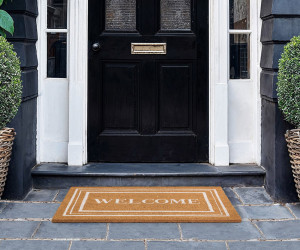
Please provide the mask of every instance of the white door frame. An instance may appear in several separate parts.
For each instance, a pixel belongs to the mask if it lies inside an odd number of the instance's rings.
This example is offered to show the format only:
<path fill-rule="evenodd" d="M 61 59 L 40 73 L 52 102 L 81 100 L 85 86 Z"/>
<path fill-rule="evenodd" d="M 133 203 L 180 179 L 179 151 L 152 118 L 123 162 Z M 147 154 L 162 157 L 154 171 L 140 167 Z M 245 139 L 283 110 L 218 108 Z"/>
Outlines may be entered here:
<path fill-rule="evenodd" d="M 228 68 L 224 66 L 224 62 L 228 62 L 228 5 L 227 1 L 221 0 L 209 1 L 209 5 L 210 22 L 209 26 L 210 34 L 210 81 L 209 112 L 210 116 L 209 143 L 209 159 L 212 164 L 219 165 L 229 165 L 228 126 Z M 88 0 L 72 0 L 70 3 L 70 58 L 69 105 L 69 129 L 68 162 L 69 165 L 81 165 L 87 163 L 87 103 L 88 69 L 87 65 L 88 47 Z"/>
<path fill-rule="evenodd" d="M 209 88 L 209 162 L 218 166 L 229 166 L 230 158 L 229 131 L 230 122 L 229 111 L 229 56 L 229 15 L 228 0 L 209 0 Z M 66 160 L 69 165 L 81 166 L 87 163 L 87 117 L 88 101 L 87 97 L 88 81 L 88 0 L 69 0 L 69 35 L 68 80 L 68 108 L 65 109 L 68 114 L 68 140 L 66 150 Z M 258 73 L 260 69 L 258 64 L 257 55 L 253 59 L 252 70 L 257 72 L 252 75 L 252 81 L 257 83 L 254 89 L 257 93 L 257 98 L 253 99 L 253 104 L 257 110 L 257 118 L 255 118 L 257 137 L 254 138 L 257 144 L 257 152 L 255 163 L 259 164 L 260 138 L 259 140 L 260 122 L 260 116 L 258 110 L 260 109 L 259 94 L 258 87 L 259 89 Z M 38 117 L 38 149 L 44 134 L 39 131 L 43 131 L 43 105 L 39 106 Z M 44 39 L 44 31 L 40 22 L 46 19 L 38 17 L 38 23 L 39 31 L 43 34 L 42 39 Z M 46 0 L 39 0 L 40 13 L 47 14 L 40 8 L 46 8 L 45 4 Z M 260 23 L 259 21 L 254 28 L 256 40 L 260 39 L 258 30 Z M 41 50 L 46 50 L 44 41 L 38 40 L 38 48 Z M 39 84 L 43 84 L 45 71 L 41 69 Z M 46 62 L 44 53 L 40 51 L 39 56 L 40 62 L 45 63 Z M 258 9 L 252 12 L 251 16 L 258 20 Z M 251 7 L 259 8 L 261 0 L 253 0 L 257 5 Z M 39 103 L 42 103 L 43 93 L 40 92 Z M 43 162 L 43 159 L 39 159 L 41 155 L 38 150 L 38 162 Z M 253 46 L 259 47 L 256 42 Z M 43 69 L 44 66 L 38 66 Z"/>

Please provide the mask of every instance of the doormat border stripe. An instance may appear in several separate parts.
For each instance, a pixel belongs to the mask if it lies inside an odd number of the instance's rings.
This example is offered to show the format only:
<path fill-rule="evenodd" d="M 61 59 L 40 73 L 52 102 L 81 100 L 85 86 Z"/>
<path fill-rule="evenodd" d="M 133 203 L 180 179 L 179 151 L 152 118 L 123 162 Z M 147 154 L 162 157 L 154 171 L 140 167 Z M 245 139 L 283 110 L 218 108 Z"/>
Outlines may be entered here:
<path fill-rule="evenodd" d="M 214 222 L 218 223 L 231 222 L 241 222 L 241 218 L 231 203 L 221 187 L 72 187 L 69 191 L 53 218 L 52 222 L 56 223 L 73 222 L 101 222 L 105 223 L 114 222 L 164 222 L 176 223 L 181 222 Z M 100 193 L 103 195 L 111 194 L 108 197 L 118 194 L 119 195 L 133 194 L 138 195 L 145 193 L 153 195 L 170 194 L 171 196 L 170 201 L 178 201 L 172 196 L 187 194 L 193 195 L 198 194 L 202 195 L 207 207 L 206 211 L 195 210 L 195 206 L 191 205 L 194 209 L 182 209 L 172 210 L 167 204 L 156 204 L 160 208 L 167 208 L 158 210 L 147 210 L 143 209 L 139 210 L 133 210 L 127 209 L 121 210 L 117 210 L 113 208 L 109 210 L 99 209 L 85 209 L 85 206 L 89 205 L 95 208 L 95 204 L 91 204 L 89 197 Z M 136 203 L 132 205 L 140 204 L 142 208 L 148 204 Z M 162 198 L 167 196 L 158 196 L 158 198 Z M 145 201 L 149 199 L 145 195 Z M 157 199 L 162 201 L 167 199 Z M 128 197 L 127 202 L 131 201 Z M 108 201 L 108 199 L 102 199 L 102 200 Z M 120 200 L 118 199 L 110 199 L 113 200 Z M 130 205 L 128 204 L 120 204 L 123 205 Z M 190 200 L 186 198 L 185 200 Z"/>

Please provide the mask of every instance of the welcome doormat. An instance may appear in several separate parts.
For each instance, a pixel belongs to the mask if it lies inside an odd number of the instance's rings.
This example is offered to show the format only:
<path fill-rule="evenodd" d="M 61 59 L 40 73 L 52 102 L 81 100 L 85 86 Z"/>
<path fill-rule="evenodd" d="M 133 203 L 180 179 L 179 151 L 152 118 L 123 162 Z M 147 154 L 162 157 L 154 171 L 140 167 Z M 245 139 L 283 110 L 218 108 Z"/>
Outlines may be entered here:
<path fill-rule="evenodd" d="M 241 222 L 241 218 L 234 208 L 225 194 L 221 187 L 72 187 L 61 204 L 52 220 L 54 223 L 65 222 L 155 222 Z"/>

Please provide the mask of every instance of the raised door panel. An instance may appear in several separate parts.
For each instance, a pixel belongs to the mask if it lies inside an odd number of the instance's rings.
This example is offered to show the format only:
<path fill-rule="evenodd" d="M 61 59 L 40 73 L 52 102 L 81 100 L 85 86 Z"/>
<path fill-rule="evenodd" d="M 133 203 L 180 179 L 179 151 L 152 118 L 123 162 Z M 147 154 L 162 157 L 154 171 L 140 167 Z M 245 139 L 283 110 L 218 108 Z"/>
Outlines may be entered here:
<path fill-rule="evenodd" d="M 192 64 L 184 63 L 186 64 L 173 64 L 170 63 L 166 64 L 161 64 L 159 67 L 159 111 L 160 131 L 182 131 L 191 130 L 192 119 Z"/>
<path fill-rule="evenodd" d="M 102 99 L 103 103 L 102 107 L 103 113 L 102 121 L 103 127 L 103 132 L 116 132 L 119 130 L 133 130 L 138 131 L 138 64 L 134 63 L 103 63 L 103 76 Z"/>

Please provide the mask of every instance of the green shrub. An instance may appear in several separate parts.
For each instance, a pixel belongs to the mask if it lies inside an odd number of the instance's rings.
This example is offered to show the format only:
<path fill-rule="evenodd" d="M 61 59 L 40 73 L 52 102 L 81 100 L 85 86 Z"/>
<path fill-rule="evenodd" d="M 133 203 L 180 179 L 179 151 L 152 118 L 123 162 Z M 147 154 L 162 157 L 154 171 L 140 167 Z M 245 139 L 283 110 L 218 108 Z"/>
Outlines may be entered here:
<path fill-rule="evenodd" d="M 22 92 L 21 76 L 20 61 L 13 49 L 13 46 L 7 42 L 5 38 L 0 36 L 0 129 L 4 128 L 11 119 L 16 115 L 19 106 L 21 102 Z"/>
<path fill-rule="evenodd" d="M 290 43 L 285 46 L 284 51 L 280 60 L 279 61 L 279 68 L 277 88 L 278 96 L 278 104 L 284 115 L 286 120 L 290 123 L 297 127 L 300 127 L 300 36 L 292 38 Z"/>

